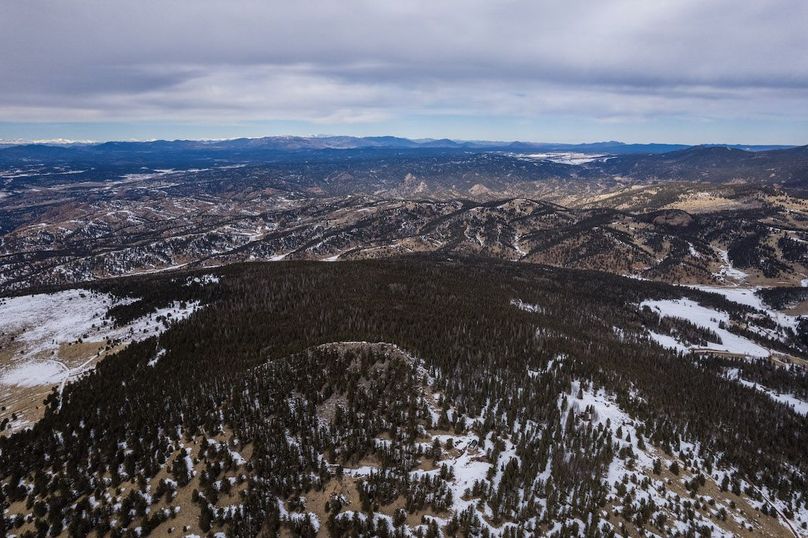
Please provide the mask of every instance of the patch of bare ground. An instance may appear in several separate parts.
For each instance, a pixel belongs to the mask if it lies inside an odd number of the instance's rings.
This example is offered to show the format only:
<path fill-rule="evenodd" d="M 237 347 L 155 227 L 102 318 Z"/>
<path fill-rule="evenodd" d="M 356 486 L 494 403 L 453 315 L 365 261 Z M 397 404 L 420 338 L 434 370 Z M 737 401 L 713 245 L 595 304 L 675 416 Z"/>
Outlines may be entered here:
<path fill-rule="evenodd" d="M 796 365 L 804 367 L 808 367 L 808 360 L 796 356 L 775 351 L 772 351 L 769 359 L 772 364 L 776 366 Z"/>
<path fill-rule="evenodd" d="M 25 517 L 23 525 L 13 530 L 17 534 L 22 534 L 28 531 L 35 532 L 35 528 L 32 513 L 32 508 L 27 508 L 25 500 L 12 503 L 6 511 L 6 515 L 13 514 L 17 514 Z"/>
<path fill-rule="evenodd" d="M 755 207 L 760 207 L 760 202 L 751 203 L 741 200 L 718 196 L 707 193 L 700 192 L 683 197 L 676 201 L 663 206 L 664 209 L 679 209 L 694 214 L 705 213 Z"/>
<path fill-rule="evenodd" d="M 420 460 L 416 468 L 417 469 L 423 471 L 431 471 L 437 468 L 437 462 L 430 458 L 425 457 Z"/>
<path fill-rule="evenodd" d="M 722 528 L 739 536 L 763 536 L 789 538 L 793 537 L 792 533 L 779 518 L 765 515 L 751 506 L 746 498 L 734 494 L 730 491 L 722 491 L 713 479 L 707 479 L 705 485 L 699 491 L 699 496 L 706 496 L 731 507 L 733 503 L 738 514 L 752 521 L 753 529 L 745 528 L 728 514 L 727 520 L 713 519 Z"/>
<path fill-rule="evenodd" d="M 90 341 L 84 342 L 61 343 L 56 355 L 61 361 L 65 362 L 68 367 L 78 366 L 85 361 L 97 355 L 104 350 L 106 343 L 102 341 Z"/>
<path fill-rule="evenodd" d="M 689 467 L 677 459 L 680 469 L 677 475 L 670 470 L 670 466 L 674 459 L 653 447 L 648 446 L 648 455 L 660 459 L 662 465 L 658 475 L 647 468 L 639 473 L 638 482 L 632 480 L 627 486 L 641 488 L 641 481 L 645 476 L 652 481 L 648 487 L 655 490 L 658 498 L 656 508 L 668 516 L 661 529 L 654 521 L 650 521 L 643 527 L 637 526 L 636 522 L 625 518 L 622 511 L 622 500 L 618 497 L 609 501 L 601 514 L 607 522 L 615 526 L 622 535 L 629 537 L 639 537 L 648 536 L 649 531 L 658 535 L 671 535 L 670 522 L 681 521 L 686 502 L 694 514 L 711 522 L 723 531 L 733 536 L 746 537 L 792 538 L 795 536 L 785 522 L 778 517 L 765 515 L 751 505 L 746 495 L 736 495 L 730 491 L 722 491 L 714 477 L 703 473 L 704 482 L 694 494 L 685 486 L 699 474 L 698 470 Z"/>
<path fill-rule="evenodd" d="M 799 272 L 789 273 L 782 273 L 775 277 L 767 277 L 760 272 L 753 269 L 743 269 L 749 276 L 743 281 L 742 285 L 747 286 L 772 287 L 779 287 L 784 286 L 793 287 L 797 287 L 801 285 L 800 281 L 804 278 Z"/>
<path fill-rule="evenodd" d="M 380 507 L 378 511 L 381 513 L 392 517 L 399 509 L 404 510 L 406 514 L 405 524 L 410 527 L 414 527 L 422 524 L 424 516 L 428 516 L 446 518 L 450 515 L 447 513 L 437 513 L 430 510 L 418 510 L 411 512 L 406 511 L 406 499 L 402 496 L 400 496 L 391 503 Z"/>
<path fill-rule="evenodd" d="M 788 315 L 797 316 L 808 315 L 808 300 L 798 303 L 782 311 Z"/>
<path fill-rule="evenodd" d="M 778 205 L 789 211 L 800 212 L 808 212 L 808 199 L 789 196 L 788 194 L 783 193 L 779 194 L 766 196 L 767 201 L 772 204 Z"/>
<path fill-rule="evenodd" d="M 342 407 L 347 410 L 348 405 L 347 398 L 342 394 L 334 393 L 326 400 L 317 406 L 316 412 L 318 417 L 322 420 L 328 423 L 332 423 L 336 415 L 336 411 L 337 407 Z"/>
<path fill-rule="evenodd" d="M 344 475 L 340 478 L 335 478 L 328 481 L 321 490 L 312 489 L 303 496 L 305 500 L 305 509 L 310 512 L 313 512 L 318 518 L 321 524 L 318 536 L 327 536 L 328 532 L 325 524 L 328 519 L 329 515 L 326 511 L 326 503 L 333 498 L 342 497 L 345 502 L 344 508 L 350 510 L 356 509 L 359 505 L 359 493 L 357 488 L 358 482 L 356 478 Z"/>
<path fill-rule="evenodd" d="M 638 210 L 650 206 L 659 205 L 653 202 L 659 198 L 661 191 L 659 185 L 633 185 L 619 184 L 615 186 L 600 185 L 600 188 L 568 195 L 560 198 L 556 201 L 568 207 L 583 208 L 607 207 L 624 210 Z"/>
<path fill-rule="evenodd" d="M 382 467 L 382 462 L 376 455 L 371 453 L 372 454 L 367 454 L 362 457 L 355 462 L 350 462 L 354 464 L 351 467 L 345 466 L 345 469 L 355 469 L 365 467 L 369 467 L 378 468 Z"/>
<path fill-rule="evenodd" d="M 44 400 L 57 385 L 42 385 L 34 387 L 21 387 L 15 386 L 3 387 L 3 391 L 0 395 L 0 423 L 5 419 L 9 420 L 8 426 L 4 431 L 0 432 L 0 436 L 6 436 L 31 426 L 44 416 Z"/>
<path fill-rule="evenodd" d="M 171 534 L 182 535 L 193 533 L 200 534 L 199 523 L 200 510 L 198 505 L 192 501 L 193 490 L 199 488 L 199 475 L 204 467 L 200 461 L 194 464 L 195 477 L 184 487 L 178 488 L 176 494 L 169 500 L 163 498 L 156 504 L 151 506 L 152 512 L 165 508 L 172 509 L 177 506 L 179 510 L 175 515 L 159 525 L 151 533 L 156 536 L 162 536 Z M 160 481 L 172 478 L 164 466 L 150 482 L 151 492 L 156 489 Z M 169 461 L 173 460 L 181 451 L 177 450 Z M 139 522 L 134 522 L 130 527 L 136 528 Z M 130 487 L 138 487 L 134 483 Z M 189 452 L 193 451 L 188 446 Z M 193 454 L 194 458 L 199 454 Z"/>

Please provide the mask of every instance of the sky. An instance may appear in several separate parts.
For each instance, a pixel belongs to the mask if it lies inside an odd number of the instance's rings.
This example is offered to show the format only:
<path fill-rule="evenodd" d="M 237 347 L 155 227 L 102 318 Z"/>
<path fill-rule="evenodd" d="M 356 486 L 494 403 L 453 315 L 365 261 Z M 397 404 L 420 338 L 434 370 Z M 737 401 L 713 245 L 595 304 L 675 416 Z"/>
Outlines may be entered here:
<path fill-rule="evenodd" d="M 379 135 L 476 140 L 522 140 L 569 143 L 608 140 L 679 143 L 808 144 L 808 3 L 804 0 L 426 0 L 255 1 L 249 0 L 4 0 L 0 10 L 0 140 L 102 140 L 253 137 L 275 135 Z"/>

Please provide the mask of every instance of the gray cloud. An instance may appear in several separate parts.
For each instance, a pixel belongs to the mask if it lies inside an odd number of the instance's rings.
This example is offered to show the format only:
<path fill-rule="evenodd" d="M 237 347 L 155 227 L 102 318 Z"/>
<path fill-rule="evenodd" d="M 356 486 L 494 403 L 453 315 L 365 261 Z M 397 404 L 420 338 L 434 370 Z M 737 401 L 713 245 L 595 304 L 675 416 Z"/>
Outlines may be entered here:
<path fill-rule="evenodd" d="M 420 114 L 530 116 L 570 114 L 602 119 L 651 117 L 661 114 L 699 119 L 754 117 L 808 118 L 808 31 L 808 4 L 802 0 L 710 0 L 588 0 L 471 0 L 394 2 L 362 0 L 288 2 L 187 0 L 121 2 L 105 0 L 30 0 L 0 2 L 0 117 L 7 121 L 197 120 L 280 119 L 323 123 L 374 122 Z"/>

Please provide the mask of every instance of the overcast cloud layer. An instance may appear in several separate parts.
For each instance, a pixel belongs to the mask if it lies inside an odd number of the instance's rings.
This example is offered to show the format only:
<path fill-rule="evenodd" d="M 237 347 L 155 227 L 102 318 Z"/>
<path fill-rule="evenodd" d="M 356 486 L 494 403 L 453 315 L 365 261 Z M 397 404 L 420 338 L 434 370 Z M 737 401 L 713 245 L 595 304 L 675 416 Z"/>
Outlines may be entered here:
<path fill-rule="evenodd" d="M 265 134 L 257 131 L 288 131 L 543 140 L 592 140 L 600 138 L 689 142 L 808 143 L 808 2 L 801 0 L 709 0 L 422 1 L 400 2 L 346 0 L 327 2 L 299 0 L 295 2 L 179 0 L 117 2 L 108 0 L 3 0 L 0 11 L 0 138 L 39 132 L 41 137 L 108 133 L 111 124 L 119 137 L 144 136 L 144 124 L 158 137 L 189 131 L 209 137 Z"/>

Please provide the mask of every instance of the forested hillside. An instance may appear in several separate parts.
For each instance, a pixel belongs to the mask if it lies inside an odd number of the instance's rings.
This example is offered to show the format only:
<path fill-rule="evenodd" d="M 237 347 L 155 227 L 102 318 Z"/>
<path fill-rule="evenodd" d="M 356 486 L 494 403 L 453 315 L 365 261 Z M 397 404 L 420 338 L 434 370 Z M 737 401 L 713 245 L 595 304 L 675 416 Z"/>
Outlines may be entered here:
<path fill-rule="evenodd" d="M 263 535 L 400 536 L 638 536 L 649 531 L 660 536 L 796 535 L 808 525 L 808 417 L 740 380 L 747 379 L 804 396 L 805 376 L 729 358 L 711 359 L 671 352 L 655 343 L 648 330 L 660 331 L 703 345 L 718 335 L 641 309 L 642 301 L 688 300 L 726 310 L 735 319 L 754 314 L 714 294 L 600 273 L 465 258 L 410 258 L 336 263 L 294 262 L 240 264 L 214 269 L 214 276 L 194 280 L 172 273 L 94 282 L 92 290 L 133 299 L 108 310 L 109 323 L 120 324 L 175 301 L 199 302 L 199 309 L 158 336 L 136 342 L 99 363 L 93 371 L 49 396 L 44 418 L 31 428 L 0 439 L 0 500 L 5 508 L 0 534 L 27 536 Z"/>

